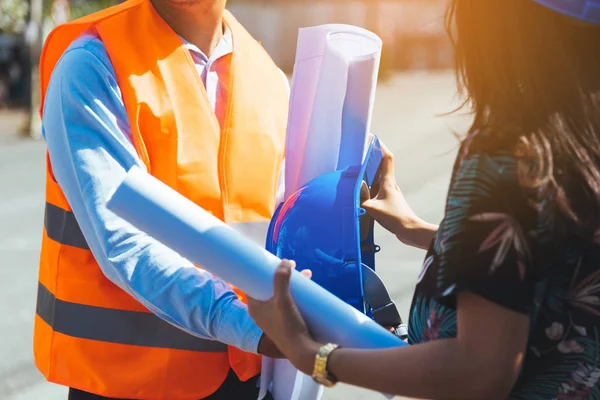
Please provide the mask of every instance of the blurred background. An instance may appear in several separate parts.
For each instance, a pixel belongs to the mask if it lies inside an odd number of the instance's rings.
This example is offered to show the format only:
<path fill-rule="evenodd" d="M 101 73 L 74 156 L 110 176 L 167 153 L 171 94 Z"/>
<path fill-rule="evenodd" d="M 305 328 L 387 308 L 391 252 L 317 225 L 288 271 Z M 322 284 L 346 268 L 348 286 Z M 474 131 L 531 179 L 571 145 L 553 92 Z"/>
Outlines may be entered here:
<path fill-rule="evenodd" d="M 334 22 L 361 26 L 379 34 L 384 42 L 381 77 L 386 78 L 395 71 L 447 69 L 451 64 L 452 57 L 450 44 L 446 37 L 443 16 L 445 0 L 229 0 L 228 7 L 255 37 L 260 40 L 280 67 L 291 74 L 294 62 L 297 29 L 301 27 Z M 38 101 L 30 95 L 37 96 L 37 64 L 44 39 L 54 26 L 117 3 L 117 0 L 0 0 L 0 108 L 26 109 Z"/>
<path fill-rule="evenodd" d="M 228 0 L 228 8 L 263 45 L 282 69 L 291 76 L 293 68 L 298 28 L 328 23 L 346 23 L 364 27 L 380 35 L 384 44 L 372 129 L 396 155 L 396 172 L 399 183 L 412 207 L 426 220 L 439 222 L 443 214 L 445 196 L 458 143 L 454 134 L 466 132 L 471 117 L 461 114 L 445 115 L 459 105 L 452 70 L 452 49 L 444 28 L 445 0 Z M 40 124 L 38 113 L 37 64 L 44 39 L 54 26 L 116 3 L 112 0 L 0 0 L 0 256 L 0 333 L 0 400 L 66 400 L 66 389 L 46 383 L 33 364 L 32 335 L 36 296 L 38 261 L 43 221 L 45 146 L 40 137 Z M 403 246 L 391 235 L 379 228 L 375 234 L 382 251 L 378 254 L 377 266 L 406 320 L 413 290 L 424 256 L 422 251 Z M 369 400 L 384 399 L 380 394 L 341 385 L 325 392 L 324 400 Z"/>

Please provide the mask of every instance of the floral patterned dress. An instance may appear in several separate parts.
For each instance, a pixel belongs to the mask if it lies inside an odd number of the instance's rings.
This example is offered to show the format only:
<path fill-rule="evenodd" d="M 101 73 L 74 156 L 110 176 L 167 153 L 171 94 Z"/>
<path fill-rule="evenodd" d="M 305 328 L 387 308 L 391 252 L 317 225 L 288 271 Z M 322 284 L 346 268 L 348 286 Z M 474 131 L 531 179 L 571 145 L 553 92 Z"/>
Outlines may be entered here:
<path fill-rule="evenodd" d="M 409 340 L 412 344 L 456 336 L 456 292 L 468 291 L 509 309 L 529 315 L 533 323 L 523 369 L 509 399 L 539 400 L 554 399 L 565 400 L 600 399 L 600 230 L 585 237 L 566 238 L 558 243 L 553 239 L 550 224 L 544 214 L 530 206 L 518 185 L 515 157 L 509 151 L 476 152 L 466 143 L 456 162 L 447 200 L 444 219 L 425 259 L 412 303 L 409 324 Z"/>

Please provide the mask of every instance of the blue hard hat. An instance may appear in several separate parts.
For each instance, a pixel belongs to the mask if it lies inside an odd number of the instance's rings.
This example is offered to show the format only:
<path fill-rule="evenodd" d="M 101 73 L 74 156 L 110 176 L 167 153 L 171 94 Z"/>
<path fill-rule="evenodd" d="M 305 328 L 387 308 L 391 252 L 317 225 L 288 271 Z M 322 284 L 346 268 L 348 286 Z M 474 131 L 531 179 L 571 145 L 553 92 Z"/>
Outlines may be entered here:
<path fill-rule="evenodd" d="M 379 168 L 382 158 L 381 146 L 377 138 L 373 137 L 363 163 L 317 177 L 299 189 L 277 208 L 271 222 L 267 236 L 266 249 L 280 258 L 294 260 L 299 270 L 310 269 L 314 281 L 344 301 L 383 325 L 396 327 L 402 325 L 402 321 L 384 285 L 375 272 L 375 256 L 380 247 L 374 244 L 374 222 L 361 207 L 362 202 L 371 197 L 371 193 L 377 190 Z"/>
<path fill-rule="evenodd" d="M 536 2 L 552 9 L 560 13 L 592 23 L 600 23 L 600 0 L 533 0 Z"/>

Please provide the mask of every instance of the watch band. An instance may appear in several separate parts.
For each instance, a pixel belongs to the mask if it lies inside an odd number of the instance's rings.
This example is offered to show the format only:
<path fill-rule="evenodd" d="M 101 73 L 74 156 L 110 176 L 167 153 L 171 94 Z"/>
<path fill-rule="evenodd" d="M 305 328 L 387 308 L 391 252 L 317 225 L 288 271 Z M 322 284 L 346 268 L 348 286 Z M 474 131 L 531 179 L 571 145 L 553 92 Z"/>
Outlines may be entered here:
<path fill-rule="evenodd" d="M 315 363 L 312 376 L 313 380 L 318 383 L 326 387 L 332 387 L 337 383 L 337 379 L 327 370 L 327 364 L 329 356 L 333 351 L 340 346 L 330 343 L 320 347 L 318 352 L 315 358 Z"/>

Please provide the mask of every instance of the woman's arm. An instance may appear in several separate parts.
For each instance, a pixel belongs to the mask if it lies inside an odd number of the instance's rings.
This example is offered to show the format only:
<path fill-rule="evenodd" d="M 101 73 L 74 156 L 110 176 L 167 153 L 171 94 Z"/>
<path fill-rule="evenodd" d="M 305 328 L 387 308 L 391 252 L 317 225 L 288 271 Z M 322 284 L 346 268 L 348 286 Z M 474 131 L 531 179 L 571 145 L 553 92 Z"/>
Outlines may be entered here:
<path fill-rule="evenodd" d="M 394 232 L 399 241 L 407 245 L 425 250 L 427 250 L 434 239 L 439 227 L 438 225 L 429 223 L 415 216 L 415 218 L 409 221 L 405 221 L 397 224 L 398 230 Z"/>
<path fill-rule="evenodd" d="M 531 266 L 533 261 L 530 239 L 525 233 L 530 231 L 530 222 L 534 221 L 520 195 L 515 160 L 508 156 L 473 155 L 465 159 L 448 195 L 446 220 L 441 228 L 442 253 L 434 256 L 436 279 L 431 301 L 456 300 L 456 315 L 451 312 L 447 315 L 449 330 L 441 330 L 437 341 L 385 350 L 367 350 L 337 349 L 330 356 L 328 369 L 340 381 L 382 392 L 425 399 L 505 399 L 517 379 L 527 344 L 529 331 L 529 314 L 535 302 L 535 281 Z M 311 374 L 318 348 L 324 343 L 313 342 L 289 292 L 289 264 L 283 263 L 275 274 L 274 298 L 266 302 L 250 301 L 250 314 L 273 340 L 282 353 L 304 372 Z M 431 319 L 431 311 L 441 308 L 441 304 L 413 311 L 421 314 L 412 329 L 417 341 L 426 337 L 418 324 L 427 324 Z M 454 335 L 456 327 L 456 339 L 443 339 Z"/>
<path fill-rule="evenodd" d="M 382 392 L 423 399 L 489 400 L 506 398 L 518 375 L 527 341 L 529 324 L 528 317 L 497 305 L 475 295 L 466 293 L 458 295 L 458 337 L 454 339 L 439 340 L 421 344 L 381 350 L 360 350 L 339 348 L 330 354 L 328 365 L 328 371 L 341 382 Z M 305 340 L 304 344 L 295 346 L 296 350 L 287 347 L 283 351 L 299 369 L 311 376 L 316 354 L 321 344 Z"/>

